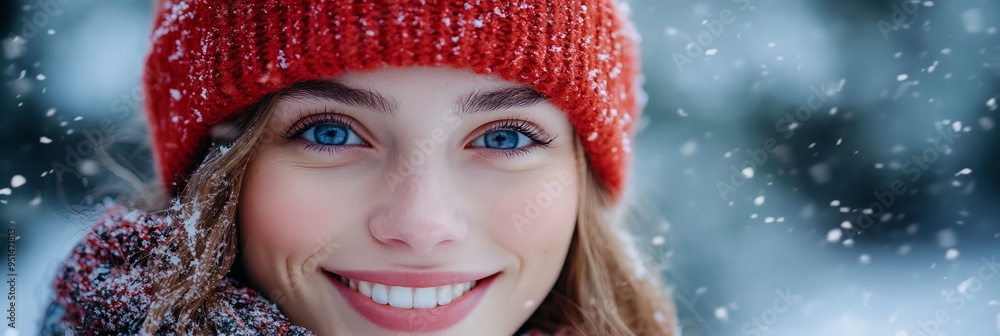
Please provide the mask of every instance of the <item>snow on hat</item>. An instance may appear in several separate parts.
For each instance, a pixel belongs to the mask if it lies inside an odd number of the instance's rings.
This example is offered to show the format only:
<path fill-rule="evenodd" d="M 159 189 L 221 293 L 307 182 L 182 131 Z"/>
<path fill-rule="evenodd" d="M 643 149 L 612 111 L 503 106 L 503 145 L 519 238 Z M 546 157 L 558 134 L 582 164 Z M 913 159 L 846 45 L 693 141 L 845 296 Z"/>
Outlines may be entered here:
<path fill-rule="evenodd" d="M 369 71 L 385 66 L 452 66 L 531 86 L 568 115 L 587 152 L 590 166 L 617 200 L 627 175 L 634 125 L 642 110 L 636 33 L 622 9 L 611 0 L 532 0 L 310 1 L 168 0 L 161 2 L 156 11 L 151 50 L 146 63 L 143 81 L 146 105 L 160 177 L 170 194 L 181 189 L 209 146 L 208 129 L 265 96 L 295 82 L 321 78 L 332 78 L 349 71 Z"/>

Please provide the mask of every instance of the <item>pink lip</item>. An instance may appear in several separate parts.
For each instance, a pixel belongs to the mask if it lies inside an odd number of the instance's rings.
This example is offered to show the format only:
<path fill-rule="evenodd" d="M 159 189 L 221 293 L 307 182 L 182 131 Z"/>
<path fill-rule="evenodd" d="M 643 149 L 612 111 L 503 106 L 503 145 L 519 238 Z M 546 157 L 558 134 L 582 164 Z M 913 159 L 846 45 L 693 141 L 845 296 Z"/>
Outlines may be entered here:
<path fill-rule="evenodd" d="M 485 294 L 488 288 L 499 273 L 491 274 L 467 273 L 420 273 L 385 271 L 338 271 L 336 274 L 326 272 L 327 277 L 334 286 L 351 306 L 369 321 L 383 328 L 400 332 L 414 332 L 418 333 L 435 332 L 449 328 L 464 319 L 476 306 Z M 474 288 L 449 304 L 432 308 L 398 308 L 378 303 L 345 285 L 337 279 L 337 274 L 356 280 L 374 282 L 392 286 L 400 286 L 420 288 L 433 287 L 475 281 L 479 281 Z"/>

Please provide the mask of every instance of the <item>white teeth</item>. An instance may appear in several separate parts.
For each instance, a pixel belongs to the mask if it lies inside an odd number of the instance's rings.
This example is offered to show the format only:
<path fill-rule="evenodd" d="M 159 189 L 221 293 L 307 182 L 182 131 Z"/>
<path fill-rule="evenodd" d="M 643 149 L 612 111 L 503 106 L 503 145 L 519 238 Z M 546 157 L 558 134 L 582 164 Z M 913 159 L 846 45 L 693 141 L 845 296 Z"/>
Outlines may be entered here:
<path fill-rule="evenodd" d="M 438 305 L 444 305 L 450 303 L 452 300 L 452 293 L 451 286 L 442 286 L 440 287 L 436 287 L 436 297 Z"/>
<path fill-rule="evenodd" d="M 401 308 L 413 308 L 413 289 L 406 287 L 398 287 L 394 286 L 389 288 L 389 304 L 394 307 Z"/>
<path fill-rule="evenodd" d="M 413 291 L 413 308 L 433 308 L 437 305 L 437 301 L 436 297 L 437 292 L 436 288 L 418 288 Z"/>
<path fill-rule="evenodd" d="M 457 299 L 475 287 L 476 281 L 435 287 L 417 288 L 390 286 L 364 281 L 354 280 L 341 276 L 340 281 L 354 290 L 380 304 L 386 304 L 398 308 L 433 308 L 437 306 L 448 304 Z"/>
<path fill-rule="evenodd" d="M 378 284 L 374 284 L 372 290 L 372 294 L 371 299 L 378 303 L 385 304 L 389 302 L 389 295 L 387 287 L 384 285 Z"/>
<path fill-rule="evenodd" d="M 357 290 L 365 296 L 370 298 L 372 294 L 372 287 L 370 282 L 362 281 L 360 281 L 358 285 L 358 289 Z"/>

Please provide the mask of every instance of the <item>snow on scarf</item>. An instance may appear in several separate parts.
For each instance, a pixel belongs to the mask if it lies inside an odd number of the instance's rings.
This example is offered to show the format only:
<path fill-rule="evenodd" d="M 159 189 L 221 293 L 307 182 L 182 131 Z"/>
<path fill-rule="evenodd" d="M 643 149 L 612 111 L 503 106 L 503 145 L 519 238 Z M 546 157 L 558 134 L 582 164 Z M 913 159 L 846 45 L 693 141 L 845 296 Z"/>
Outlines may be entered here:
<path fill-rule="evenodd" d="M 139 334 L 153 297 L 153 282 L 144 260 L 174 231 L 161 217 L 113 204 L 105 204 L 100 219 L 59 268 L 55 280 L 56 299 L 49 308 L 43 334 Z M 210 312 L 209 317 L 214 334 L 243 335 L 257 334 L 312 335 L 308 330 L 292 324 L 280 311 L 277 306 L 254 290 L 228 277 L 217 285 L 214 293 L 224 305 L 233 308 Z M 165 324 L 160 330 L 171 331 L 177 328 Z"/>
<path fill-rule="evenodd" d="M 153 298 L 153 283 L 157 280 L 151 278 L 145 262 L 147 256 L 163 248 L 162 244 L 174 230 L 162 217 L 127 208 L 118 204 L 106 203 L 101 211 L 101 217 L 58 269 L 55 281 L 56 299 L 48 308 L 42 334 L 60 335 L 67 334 L 139 334 Z M 313 335 L 309 330 L 291 323 L 281 312 L 275 304 L 253 289 L 227 276 L 216 287 L 214 293 L 223 305 L 232 308 L 209 312 L 212 333 L 231 335 Z M 535 328 L 521 335 L 538 336 L 548 335 Z M 161 325 L 159 330 L 169 332 L 175 330 L 175 325 Z"/>

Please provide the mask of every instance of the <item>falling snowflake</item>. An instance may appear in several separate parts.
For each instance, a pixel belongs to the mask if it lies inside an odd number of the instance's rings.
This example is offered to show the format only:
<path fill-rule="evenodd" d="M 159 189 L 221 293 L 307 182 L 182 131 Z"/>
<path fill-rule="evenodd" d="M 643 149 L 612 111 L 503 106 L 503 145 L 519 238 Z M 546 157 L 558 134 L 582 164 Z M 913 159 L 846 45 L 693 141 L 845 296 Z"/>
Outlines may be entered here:
<path fill-rule="evenodd" d="M 21 175 L 16 175 L 12 177 L 11 183 L 11 187 L 16 188 L 21 186 L 25 184 L 26 183 L 26 179 Z"/>
<path fill-rule="evenodd" d="M 952 248 L 947 250 L 945 257 L 948 260 L 956 260 L 959 255 L 959 251 L 956 249 Z"/>
<path fill-rule="evenodd" d="M 727 309 L 724 307 L 719 307 L 717 308 L 716 308 L 714 313 L 716 318 L 722 321 L 728 321 L 729 317 Z"/>
<path fill-rule="evenodd" d="M 836 228 L 829 231 L 826 238 L 828 242 L 839 242 L 842 237 L 842 231 Z"/>

